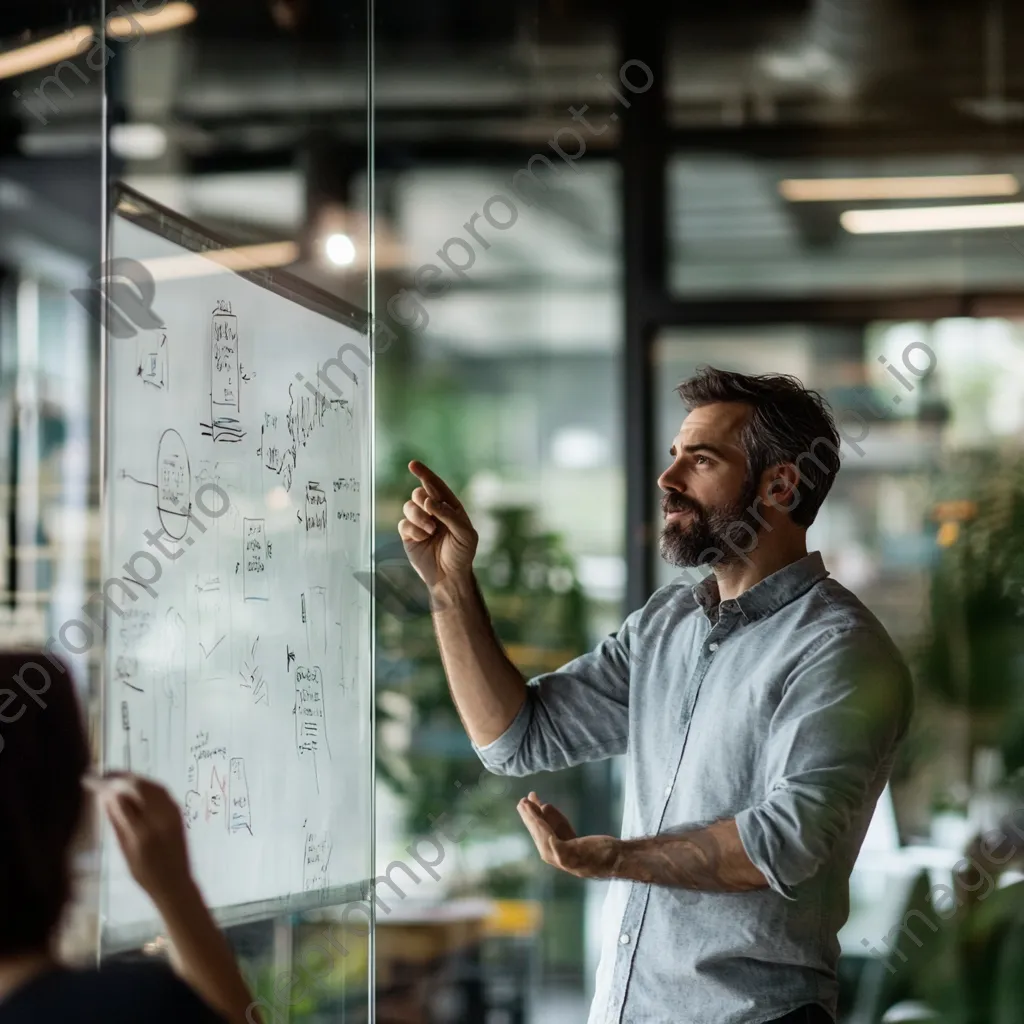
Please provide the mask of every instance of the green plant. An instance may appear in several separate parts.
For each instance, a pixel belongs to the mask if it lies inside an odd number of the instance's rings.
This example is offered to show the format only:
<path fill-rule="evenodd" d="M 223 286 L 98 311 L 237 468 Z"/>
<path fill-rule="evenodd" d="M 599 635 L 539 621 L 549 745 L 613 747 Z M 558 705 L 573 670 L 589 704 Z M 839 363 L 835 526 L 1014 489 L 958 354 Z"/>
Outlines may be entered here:
<path fill-rule="evenodd" d="M 958 502 L 939 534 L 943 542 L 930 584 L 930 625 L 918 653 L 918 675 L 923 688 L 947 706 L 959 708 L 968 714 L 970 725 L 968 765 L 977 745 L 994 745 L 1002 751 L 1008 772 L 1024 765 L 1024 475 L 1024 459 L 1000 453 L 969 452 L 955 458 L 934 486 L 938 502 Z"/>

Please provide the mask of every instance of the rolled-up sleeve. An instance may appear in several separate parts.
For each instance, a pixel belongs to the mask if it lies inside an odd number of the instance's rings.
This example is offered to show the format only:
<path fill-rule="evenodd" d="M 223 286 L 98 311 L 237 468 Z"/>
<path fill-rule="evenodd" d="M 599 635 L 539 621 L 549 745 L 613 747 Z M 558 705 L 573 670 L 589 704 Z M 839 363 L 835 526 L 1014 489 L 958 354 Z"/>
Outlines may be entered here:
<path fill-rule="evenodd" d="M 641 614 L 639 609 L 629 616 L 617 633 L 608 634 L 594 650 L 574 659 L 561 668 L 529 680 L 525 700 L 516 717 L 502 735 L 483 747 L 473 746 L 484 767 L 497 774 L 520 776 L 542 771 L 554 771 L 584 762 L 599 760 L 624 753 L 627 746 L 631 652 Z"/>
<path fill-rule="evenodd" d="M 889 640 L 867 629 L 858 628 L 831 635 L 807 658 L 788 683 L 771 720 L 767 749 L 765 799 L 736 815 L 735 822 L 746 853 L 776 892 L 793 900 L 795 886 L 812 877 L 829 858 L 835 845 L 879 787 L 879 776 L 890 771 L 897 744 L 906 732 L 913 706 L 912 682 L 905 664 Z"/>

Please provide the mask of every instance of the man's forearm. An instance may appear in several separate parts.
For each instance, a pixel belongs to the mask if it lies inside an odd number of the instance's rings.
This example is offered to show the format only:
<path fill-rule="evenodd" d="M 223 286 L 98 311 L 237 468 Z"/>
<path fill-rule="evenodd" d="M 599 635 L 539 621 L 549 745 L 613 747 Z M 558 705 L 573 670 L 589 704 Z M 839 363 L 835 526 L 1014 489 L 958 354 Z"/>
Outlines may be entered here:
<path fill-rule="evenodd" d="M 767 887 L 768 882 L 751 862 L 741 842 L 734 822 L 730 819 L 701 828 L 631 840 L 619 840 L 615 847 L 615 855 L 607 876 L 666 886 L 672 886 L 703 891 L 738 892 Z"/>
<path fill-rule="evenodd" d="M 431 590 L 432 617 L 444 668 L 455 705 L 470 738 L 477 746 L 483 746 L 498 738 L 510 725 L 526 699 L 526 682 L 521 672 L 511 663 L 498 640 L 474 575 L 470 572 L 455 579 L 448 579 Z"/>

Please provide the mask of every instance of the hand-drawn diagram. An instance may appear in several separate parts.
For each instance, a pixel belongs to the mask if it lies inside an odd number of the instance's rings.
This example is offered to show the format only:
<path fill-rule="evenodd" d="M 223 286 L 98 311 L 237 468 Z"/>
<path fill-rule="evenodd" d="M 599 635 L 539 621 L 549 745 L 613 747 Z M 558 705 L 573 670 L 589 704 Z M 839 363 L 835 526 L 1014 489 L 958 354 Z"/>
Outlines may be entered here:
<path fill-rule="evenodd" d="M 120 704 L 122 737 L 122 763 L 125 770 L 148 773 L 150 769 L 150 742 L 143 729 L 136 729 L 134 736 L 129 703 L 127 700 L 122 700 Z"/>
<path fill-rule="evenodd" d="M 243 519 L 243 596 L 246 601 L 257 600 L 264 601 L 268 599 L 267 571 L 267 548 L 265 519 Z"/>
<path fill-rule="evenodd" d="M 301 603 L 302 621 L 306 628 L 307 648 L 310 660 L 322 660 L 327 652 L 326 587 L 313 586 L 301 595 Z"/>
<path fill-rule="evenodd" d="M 337 478 L 333 482 L 333 489 L 335 494 L 340 495 L 339 506 L 336 511 L 336 519 L 348 522 L 358 523 L 360 519 L 360 512 L 358 507 L 360 499 L 360 480 L 355 477 L 350 476 Z M 347 504 L 356 508 L 342 507 Z"/>
<path fill-rule="evenodd" d="M 172 539 L 182 539 L 187 530 L 191 508 L 191 476 L 187 451 L 181 435 L 175 429 L 168 429 L 161 435 L 157 458 L 158 511 L 161 524 Z"/>
<path fill-rule="evenodd" d="M 191 474 L 187 449 L 181 436 L 173 427 L 162 432 L 157 448 L 156 471 L 156 482 L 141 480 L 123 469 L 119 473 L 120 477 L 131 479 L 137 483 L 156 488 L 157 492 L 156 506 L 161 525 L 170 539 L 180 540 L 185 536 L 191 514 Z M 185 542 L 191 544 L 191 539 Z"/>
<path fill-rule="evenodd" d="M 319 792 L 319 775 L 317 756 L 322 749 L 326 751 L 327 757 L 331 757 L 326 734 L 325 709 L 322 677 L 320 668 L 316 666 L 309 667 L 297 666 L 295 672 L 295 698 L 296 744 L 300 759 L 307 754 L 312 760 L 317 792 Z"/>
<path fill-rule="evenodd" d="M 306 488 L 305 509 L 305 527 L 307 536 L 321 537 L 326 539 L 328 514 L 326 495 L 317 481 L 309 481 Z"/>
<path fill-rule="evenodd" d="M 242 380 L 239 351 L 238 317 L 232 313 L 230 303 L 219 299 L 212 314 L 210 343 L 211 407 L 209 424 L 200 424 L 203 435 L 211 437 L 214 442 L 238 443 L 247 435 L 241 428 L 240 413 L 240 385 Z"/>
<path fill-rule="evenodd" d="M 285 449 L 275 446 L 281 453 L 275 457 L 283 469 L 277 469 L 285 481 L 285 487 L 289 492 L 294 472 L 298 464 L 298 450 L 306 446 L 313 433 L 323 425 L 325 414 L 329 411 L 344 411 L 351 420 L 352 412 L 349 400 L 337 398 L 331 400 L 320 390 L 312 389 L 312 393 L 304 394 L 299 392 L 295 383 L 289 383 L 290 406 L 285 421 L 289 442 Z M 263 458 L 266 468 L 274 468 L 268 459 L 269 449 L 264 436 Z M 277 417 L 272 417 L 275 431 L 277 427 Z M 282 470 L 287 466 L 287 477 Z M 265 418 L 264 429 L 269 428 Z"/>
<path fill-rule="evenodd" d="M 230 603 L 227 599 L 228 589 L 223 583 L 219 573 L 196 574 L 195 581 L 196 600 L 195 608 L 201 678 L 207 680 L 224 676 L 228 673 L 228 637 L 231 631 Z"/>
<path fill-rule="evenodd" d="M 290 442 L 285 416 L 265 412 L 261 430 L 260 447 L 258 451 L 263 468 L 276 476 L 280 476 L 284 490 L 290 492 L 295 465 L 295 448 Z M 264 490 L 270 489 L 265 485 Z"/>
<path fill-rule="evenodd" d="M 241 686 L 250 692 L 254 706 L 262 704 L 269 706 L 269 691 L 257 651 L 259 640 L 258 635 L 251 646 L 240 671 Z"/>
<path fill-rule="evenodd" d="M 185 821 L 188 828 L 213 822 L 216 826 L 228 828 L 227 795 L 229 776 L 228 754 L 225 746 L 212 746 L 208 731 L 201 731 L 196 733 L 190 749 L 190 763 L 187 774 L 188 789 L 185 800 Z"/>
<path fill-rule="evenodd" d="M 331 838 L 329 832 L 317 833 L 307 832 L 304 837 L 303 854 L 302 892 L 319 892 L 326 898 L 328 886 L 328 871 L 332 847 Z"/>
<path fill-rule="evenodd" d="M 137 340 L 137 365 L 136 376 L 145 385 L 161 391 L 168 387 L 169 379 L 167 332 L 163 327 L 152 331 L 141 331 Z"/>
<path fill-rule="evenodd" d="M 129 607 L 122 610 L 122 616 L 118 626 L 119 649 L 114 661 L 114 680 L 139 693 L 146 692 L 144 674 L 140 669 L 140 651 L 149 633 L 152 622 L 153 614 L 149 609 Z"/>
<path fill-rule="evenodd" d="M 238 756 L 230 759 L 229 774 L 228 799 L 229 812 L 228 823 L 229 832 L 233 834 L 243 830 L 252 836 L 251 806 L 250 808 L 248 783 L 246 778 L 244 760 Z"/>

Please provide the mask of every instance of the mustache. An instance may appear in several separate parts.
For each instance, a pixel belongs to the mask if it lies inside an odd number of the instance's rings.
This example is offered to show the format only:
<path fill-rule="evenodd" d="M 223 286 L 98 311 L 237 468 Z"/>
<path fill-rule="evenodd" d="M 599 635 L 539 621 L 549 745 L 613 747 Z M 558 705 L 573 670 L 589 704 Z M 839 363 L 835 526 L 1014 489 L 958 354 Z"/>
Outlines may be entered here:
<path fill-rule="evenodd" d="M 667 496 L 661 501 L 663 514 L 667 515 L 674 512 L 690 511 L 698 515 L 704 515 L 704 508 L 698 503 L 692 499 L 679 495 Z"/>

